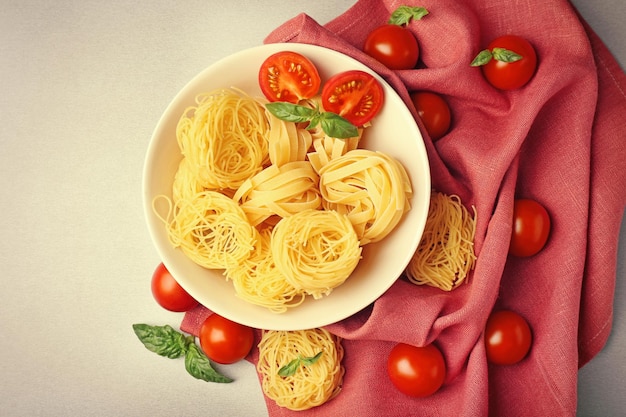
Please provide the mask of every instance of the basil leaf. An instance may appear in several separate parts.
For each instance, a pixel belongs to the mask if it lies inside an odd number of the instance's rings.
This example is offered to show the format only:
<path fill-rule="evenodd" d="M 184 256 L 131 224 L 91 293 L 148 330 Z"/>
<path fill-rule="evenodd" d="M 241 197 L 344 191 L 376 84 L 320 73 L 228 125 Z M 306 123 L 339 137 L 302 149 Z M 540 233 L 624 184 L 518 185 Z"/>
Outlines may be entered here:
<path fill-rule="evenodd" d="M 510 50 L 504 48 L 496 47 L 492 50 L 486 49 L 480 52 L 474 59 L 470 65 L 473 66 L 481 66 L 486 64 L 493 59 L 497 60 L 502 62 L 509 63 L 515 62 L 523 58 L 522 56 Z"/>
<path fill-rule="evenodd" d="M 285 121 L 297 123 L 310 121 L 318 111 L 307 107 L 285 102 L 275 102 L 266 104 L 266 107 L 271 114 L 280 119 Z"/>
<path fill-rule="evenodd" d="M 322 113 L 318 113 L 312 117 L 307 128 L 309 130 L 315 129 L 320 123 L 322 117 Z"/>
<path fill-rule="evenodd" d="M 152 326 L 145 324 L 133 324 L 133 330 L 139 339 L 147 349 L 161 356 L 173 359 L 183 356 L 187 351 L 189 345 L 194 343 L 193 337 L 185 335 L 175 330 L 170 325 L 160 326 Z"/>
<path fill-rule="evenodd" d="M 308 129 L 313 129 L 319 124 L 324 132 L 329 136 L 335 138 L 344 139 L 354 137 L 358 135 L 358 129 L 346 119 L 339 115 L 331 112 L 321 112 L 317 109 L 312 109 L 308 107 L 284 102 L 274 102 L 266 104 L 268 111 L 276 117 L 282 120 L 296 123 L 305 122 L 309 122 Z"/>
<path fill-rule="evenodd" d="M 189 345 L 189 347 L 185 356 L 185 367 L 188 373 L 194 377 L 208 382 L 225 383 L 229 383 L 233 381 L 232 379 L 225 376 L 216 371 L 211 364 L 210 360 L 206 356 L 195 343 Z"/>
<path fill-rule="evenodd" d="M 522 56 L 510 50 L 504 49 L 506 48 L 495 47 L 492 51 L 493 58 L 499 61 L 508 63 L 515 62 L 523 58 Z"/>
<path fill-rule="evenodd" d="M 303 357 L 302 355 L 298 355 L 298 357 L 291 361 L 286 365 L 280 368 L 278 372 L 278 376 L 286 377 L 291 376 L 295 374 L 300 365 L 310 366 L 316 363 L 322 355 L 323 351 L 321 351 L 314 356 L 310 357 Z"/>
<path fill-rule="evenodd" d="M 422 7 L 400 6 L 395 10 L 393 11 L 389 20 L 387 23 L 402 26 L 408 24 L 412 19 L 419 20 L 428 14 L 428 10 Z"/>
<path fill-rule="evenodd" d="M 299 355 L 297 358 L 291 361 L 286 365 L 280 368 L 278 372 L 278 375 L 282 377 L 286 377 L 294 375 L 300 365 L 301 358 Z"/>
<path fill-rule="evenodd" d="M 320 122 L 322 130 L 329 136 L 334 138 L 345 139 L 357 136 L 358 134 L 358 129 L 345 118 L 337 114 L 329 112 L 323 112 L 321 116 Z"/>
<path fill-rule="evenodd" d="M 303 365 L 308 366 L 315 364 L 319 359 L 321 356 L 323 352 L 322 350 L 314 356 L 312 357 L 301 358 L 303 359 L 301 360 Z"/>
<path fill-rule="evenodd" d="M 473 67 L 482 66 L 486 64 L 491 60 L 493 56 L 490 50 L 489 49 L 485 49 L 485 50 L 480 51 L 473 60 L 470 65 L 471 66 Z"/>

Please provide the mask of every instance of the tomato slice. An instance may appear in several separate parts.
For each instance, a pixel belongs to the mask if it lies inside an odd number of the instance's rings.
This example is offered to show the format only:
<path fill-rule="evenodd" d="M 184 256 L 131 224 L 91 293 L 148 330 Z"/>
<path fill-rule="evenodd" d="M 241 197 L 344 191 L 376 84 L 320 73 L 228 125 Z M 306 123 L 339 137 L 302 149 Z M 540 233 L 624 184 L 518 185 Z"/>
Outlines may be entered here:
<path fill-rule="evenodd" d="M 383 104 L 384 98 L 383 90 L 381 84 L 370 74 L 366 72 L 358 70 L 350 70 L 333 75 L 326 83 L 322 91 L 322 104 L 324 110 L 338 114 L 346 119 L 356 126 L 361 126 L 370 121 L 380 110 Z"/>
<path fill-rule="evenodd" d="M 281 101 L 297 104 L 300 100 L 311 98 L 317 94 L 321 85 L 321 78 L 315 65 L 306 57 L 298 53 L 290 51 L 283 51 L 270 55 L 261 65 L 258 76 L 259 85 L 263 93 L 268 100 L 272 102 Z"/>

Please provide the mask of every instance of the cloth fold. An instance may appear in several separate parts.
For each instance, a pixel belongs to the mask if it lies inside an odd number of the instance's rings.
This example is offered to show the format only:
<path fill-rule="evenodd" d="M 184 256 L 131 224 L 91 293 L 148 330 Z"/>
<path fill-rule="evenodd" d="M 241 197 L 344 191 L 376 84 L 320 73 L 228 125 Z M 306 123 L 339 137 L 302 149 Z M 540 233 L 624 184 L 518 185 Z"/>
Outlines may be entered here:
<path fill-rule="evenodd" d="M 393 1 L 389 0 L 358 0 L 348 11 L 322 26 L 305 13 L 294 17 L 270 33 L 264 42 L 300 42 L 329 47 L 357 59 L 379 73 L 403 98 L 422 130 L 430 162 L 434 190 L 459 195 L 464 203 L 477 209 L 476 266 L 467 283 L 448 293 L 432 287 L 419 287 L 400 279 L 370 307 L 341 322 L 326 327 L 344 339 L 346 373 L 342 393 L 322 407 L 295 413 L 267 401 L 270 416 L 402 416 L 431 415 L 484 416 L 575 415 L 577 370 L 600 351 L 610 334 L 619 228 L 626 202 L 626 75 L 600 40 L 566 0 L 527 0 L 507 3 L 484 0 Z M 511 33 L 527 38 L 538 52 L 538 70 L 529 84 L 519 90 L 504 92 L 487 85 L 479 69 L 468 67 L 474 55 L 495 37 Z M 385 373 L 388 353 L 398 341 L 418 345 L 435 343 L 443 352 L 448 372 L 444 385 L 435 395 L 417 400 L 403 395 L 392 386 Z M 420 43 L 420 63 L 415 70 L 391 71 L 361 51 L 365 37 L 400 5 L 425 6 L 431 14 L 408 25 Z M 515 310 L 528 320 L 535 338 L 529 356 L 514 366 L 492 366 L 486 360 L 482 335 L 487 318 L 494 308 Z M 527 259 L 506 256 L 511 232 L 514 198 L 533 198 L 543 204 L 551 214 L 552 228 L 548 243 L 540 253 Z M 427 90 L 444 95 L 453 112 L 452 131 L 435 143 L 429 138 L 410 101 L 410 91 Z M 195 334 L 209 311 L 201 307 L 186 314 L 180 329 Z"/>

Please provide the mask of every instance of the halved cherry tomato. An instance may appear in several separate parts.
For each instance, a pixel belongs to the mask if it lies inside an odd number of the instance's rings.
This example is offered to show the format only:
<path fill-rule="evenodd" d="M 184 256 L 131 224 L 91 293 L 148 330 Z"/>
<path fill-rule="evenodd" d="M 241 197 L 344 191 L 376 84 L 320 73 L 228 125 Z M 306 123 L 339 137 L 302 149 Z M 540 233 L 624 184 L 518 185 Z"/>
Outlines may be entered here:
<path fill-rule="evenodd" d="M 509 250 L 509 254 L 519 257 L 527 257 L 532 256 L 542 250 L 546 243 L 550 234 L 551 224 L 550 217 L 545 207 L 536 201 L 529 199 L 517 199 L 514 203 L 513 231 L 512 232 Z"/>
<path fill-rule="evenodd" d="M 316 95 L 319 91 L 321 84 L 321 78 L 315 65 L 306 57 L 298 53 L 290 51 L 282 51 L 273 54 L 266 59 L 261 65 L 258 76 L 259 85 L 263 93 L 269 101 L 273 102 L 278 101 L 288 102 L 296 104 L 299 100 L 311 98 Z"/>
<path fill-rule="evenodd" d="M 382 87 L 378 81 L 370 74 L 366 72 L 358 70 L 349 70 L 335 75 L 328 80 L 324 86 L 322 92 L 322 105 L 324 110 L 338 114 L 346 119 L 356 126 L 361 126 L 370 121 L 380 110 L 383 104 L 384 96 Z"/>
<path fill-rule="evenodd" d="M 375 28 L 367 37 L 363 49 L 365 53 L 373 57 L 390 69 L 398 70 L 403 69 L 411 69 L 415 67 L 419 58 L 419 47 L 415 36 L 405 27 L 393 24 L 386 24 Z"/>
<path fill-rule="evenodd" d="M 198 302 L 182 288 L 166 268 L 161 262 L 154 271 L 151 282 L 151 290 L 154 297 L 158 304 L 169 311 L 180 312 L 185 312 L 198 305 Z"/>
<path fill-rule="evenodd" d="M 209 358 L 215 362 L 223 364 L 229 364 L 234 363 L 246 357 L 251 350 L 254 340 L 254 332 L 252 328 L 232 321 L 217 314 L 211 314 L 203 323 L 200 330 L 199 339 L 202 350 Z"/>
<path fill-rule="evenodd" d="M 485 332 L 485 345 L 487 358 L 489 362 L 499 365 L 509 365 L 517 363 L 526 357 L 530 349 L 532 342 L 532 336 L 530 328 L 527 321 L 521 316 L 515 312 L 507 310 L 503 310 L 492 313 L 488 319 Z"/>
<path fill-rule="evenodd" d="M 515 53 L 521 56 L 521 59 L 513 62 L 505 62 L 494 58 L 484 65 L 482 67 L 483 74 L 490 84 L 499 89 L 504 90 L 510 90 L 519 88 L 525 85 L 531 79 L 535 72 L 537 67 L 537 58 L 536 53 L 532 45 L 525 39 L 521 37 L 513 35 L 505 35 L 495 39 L 488 45 L 487 49 L 493 53 L 495 48 L 501 48 Z"/>
<path fill-rule="evenodd" d="M 450 128 L 451 120 L 451 112 L 447 102 L 439 95 L 431 92 L 424 91 L 411 93 L 411 99 L 429 135 L 433 141 L 437 140 L 446 134 Z"/>
<path fill-rule="evenodd" d="M 442 353 L 437 347 L 432 344 L 423 347 L 419 347 L 403 343 L 399 343 L 392 350 L 388 358 L 387 371 L 390 379 L 394 385 L 400 392 L 413 397 L 424 397 L 432 394 L 439 390 L 445 380 L 446 372 L 446 366 Z"/>

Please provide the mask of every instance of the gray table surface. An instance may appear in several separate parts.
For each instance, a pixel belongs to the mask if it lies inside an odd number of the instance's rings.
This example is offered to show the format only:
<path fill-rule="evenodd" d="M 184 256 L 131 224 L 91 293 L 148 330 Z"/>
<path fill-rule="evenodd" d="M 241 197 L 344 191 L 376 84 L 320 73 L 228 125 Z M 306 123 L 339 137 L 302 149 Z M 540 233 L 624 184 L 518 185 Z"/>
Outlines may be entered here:
<path fill-rule="evenodd" d="M 603 350 L 589 363 L 579 371 L 578 396 L 578 416 L 626 416 L 626 385 L 623 380 L 626 375 L 626 221 L 623 219 L 620 231 L 620 239 L 614 308 L 614 320 L 612 333 Z M 626 69 L 626 31 L 623 23 L 626 18 L 626 3 L 622 0 L 571 0 L 578 10 L 609 48 L 620 64 L 622 69 Z"/>
<path fill-rule="evenodd" d="M 144 223 L 141 198 L 141 175 L 146 148 L 153 129 L 166 105 L 190 78 L 220 58 L 258 44 L 276 26 L 304 11 L 323 24 L 347 9 L 354 0 L 268 0 L 261 2 L 229 2 L 212 0 L 168 1 L 3 1 L 0 16 L 0 180 L 2 186 L 0 226 L 0 264 L 3 276 L 0 300 L 0 416 L 138 416 L 205 415 L 262 417 L 268 415 L 253 366 L 245 361 L 228 367 L 228 374 L 237 380 L 231 385 L 208 384 L 188 377 L 181 362 L 163 359 L 148 353 L 131 332 L 132 322 L 179 325 L 182 315 L 164 311 L 154 303 L 148 287 L 149 276 L 159 261 Z M 626 221 L 621 231 L 613 332 L 604 350 L 579 373 L 579 416 L 621 416 L 626 390 L 623 378 L 626 372 Z M 626 12 L 623 0 L 572 0 L 622 64 L 626 68 Z"/>

